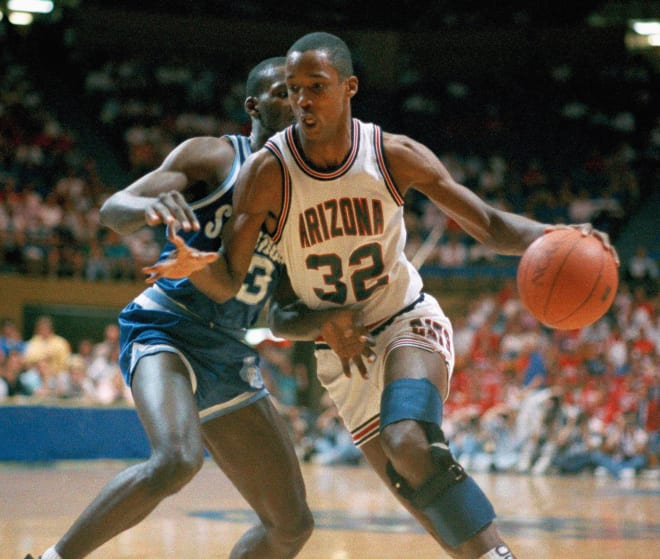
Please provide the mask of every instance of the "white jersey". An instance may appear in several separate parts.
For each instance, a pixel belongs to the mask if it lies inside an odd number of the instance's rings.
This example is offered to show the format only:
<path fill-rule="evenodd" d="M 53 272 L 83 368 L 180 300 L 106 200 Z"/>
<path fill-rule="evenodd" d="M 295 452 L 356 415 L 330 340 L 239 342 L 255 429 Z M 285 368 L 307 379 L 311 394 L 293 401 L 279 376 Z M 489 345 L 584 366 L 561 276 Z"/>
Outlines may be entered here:
<path fill-rule="evenodd" d="M 404 224 L 404 201 L 387 169 L 383 153 L 382 132 L 379 126 L 352 119 L 352 148 L 343 163 L 332 171 L 318 171 L 307 161 L 294 140 L 294 126 L 290 127 L 271 138 L 265 145 L 282 164 L 284 183 L 282 212 L 273 238 L 286 265 L 294 291 L 309 308 L 319 309 L 347 306 L 363 309 L 363 322 L 370 328 L 376 327 L 417 300 L 422 289 L 422 278 L 405 256 L 406 231 Z"/>

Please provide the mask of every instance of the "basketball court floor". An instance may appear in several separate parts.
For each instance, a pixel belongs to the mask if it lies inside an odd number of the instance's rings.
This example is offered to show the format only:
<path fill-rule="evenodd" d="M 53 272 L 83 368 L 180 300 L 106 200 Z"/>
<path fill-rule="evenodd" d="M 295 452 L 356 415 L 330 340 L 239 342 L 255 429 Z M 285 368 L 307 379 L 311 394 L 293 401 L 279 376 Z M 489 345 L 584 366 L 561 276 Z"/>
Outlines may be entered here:
<path fill-rule="evenodd" d="M 520 559 L 660 559 L 660 480 L 640 478 L 623 482 L 590 476 L 569 478 L 489 474 L 474 476 L 493 501 L 498 512 L 500 529 Z M 300 555 L 300 559 L 436 559 L 447 557 L 416 524 L 366 466 L 348 467 L 304 465 L 304 472 L 311 506 L 316 518 L 316 530 Z M 141 524 L 111 541 L 91 555 L 91 559 L 194 559 L 227 558 L 233 542 L 252 523 L 253 515 L 238 493 L 211 461 L 207 461 L 199 475 L 178 494 L 165 501 Z M 0 464 L 0 559 L 22 559 L 27 552 L 38 553 L 53 544 L 105 482 L 127 464 L 119 461 L 65 462 L 49 465 Z"/>

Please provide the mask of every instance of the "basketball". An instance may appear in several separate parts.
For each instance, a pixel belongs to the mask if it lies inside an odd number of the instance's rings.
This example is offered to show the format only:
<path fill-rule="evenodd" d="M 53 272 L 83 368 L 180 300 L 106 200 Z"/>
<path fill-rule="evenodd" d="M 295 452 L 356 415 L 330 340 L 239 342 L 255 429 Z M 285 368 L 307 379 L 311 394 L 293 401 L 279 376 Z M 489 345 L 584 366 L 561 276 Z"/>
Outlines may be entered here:
<path fill-rule="evenodd" d="M 584 236 L 577 229 L 557 229 L 538 238 L 526 249 L 519 263 L 517 274 L 517 286 L 522 303 L 540 322 L 551 328 L 565 330 L 581 328 L 592 324 L 605 314 L 613 302 L 618 286 L 618 268 L 613 254 L 605 248 L 601 240 L 593 235 Z"/>

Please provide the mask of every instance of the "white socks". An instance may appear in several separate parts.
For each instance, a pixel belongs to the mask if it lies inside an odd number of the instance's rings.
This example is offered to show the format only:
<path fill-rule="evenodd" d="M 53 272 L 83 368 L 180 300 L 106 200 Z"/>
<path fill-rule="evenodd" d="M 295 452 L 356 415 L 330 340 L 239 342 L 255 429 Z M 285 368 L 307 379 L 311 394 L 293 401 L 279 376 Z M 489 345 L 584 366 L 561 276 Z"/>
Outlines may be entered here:
<path fill-rule="evenodd" d="M 501 545 L 492 549 L 488 552 L 480 557 L 479 559 L 512 559 L 513 557 L 512 553 L 506 545 Z M 46 557 L 41 558 L 46 559 Z"/>
<path fill-rule="evenodd" d="M 47 550 L 45 552 L 41 557 L 41 559 L 62 559 L 55 549 L 54 545 L 53 547 L 51 547 Z"/>

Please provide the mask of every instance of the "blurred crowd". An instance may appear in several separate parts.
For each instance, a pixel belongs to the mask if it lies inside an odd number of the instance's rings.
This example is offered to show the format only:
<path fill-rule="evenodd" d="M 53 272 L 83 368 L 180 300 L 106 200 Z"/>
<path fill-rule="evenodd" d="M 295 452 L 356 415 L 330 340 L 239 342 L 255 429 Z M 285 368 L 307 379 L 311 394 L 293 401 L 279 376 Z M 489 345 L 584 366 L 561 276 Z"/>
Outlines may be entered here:
<path fill-rule="evenodd" d="M 471 471 L 500 471 L 539 474 L 573 474 L 585 471 L 629 479 L 641 473 L 651 476 L 660 472 L 660 295 L 649 296 L 644 287 L 622 284 L 611 310 L 591 327 L 572 331 L 550 330 L 539 323 L 525 310 L 517 296 L 513 281 L 498 290 L 475 298 L 466 314 L 454 318 L 456 365 L 442 425 L 459 460 Z M 52 318 L 43 315 L 35 323 L 33 337 L 23 341 L 13 321 L 4 319 L 0 339 L 0 400 L 10 401 L 39 398 L 73 400 L 90 404 L 131 404 L 131 398 L 118 370 L 118 325 L 109 324 L 101 341 L 82 340 L 74 352 L 70 343 L 54 331 Z M 361 458 L 332 403 L 324 393 L 317 405 L 310 405 L 305 395 L 311 383 L 313 371 L 293 358 L 295 344 L 269 337 L 256 343 L 262 362 L 263 378 L 288 424 L 301 460 L 327 464 L 360 464 Z"/>
<path fill-rule="evenodd" d="M 660 150 L 660 124 L 653 94 L 658 77 L 643 59 L 629 55 L 602 68 L 582 67 L 556 61 L 539 61 L 523 75 L 439 80 L 416 69 L 414 60 L 401 60 L 398 84 L 389 92 L 361 88 L 356 105 L 356 116 L 375 119 L 388 130 L 410 134 L 435 150 L 454 177 L 494 205 L 552 223 L 589 221 L 615 239 L 657 184 L 656 164 Z M 249 122 L 243 110 L 245 67 L 223 61 L 223 68 L 173 57 L 156 60 L 134 56 L 119 58 L 92 52 L 69 54 L 79 71 L 71 86 L 80 94 L 80 109 L 112 148 L 126 174 L 122 184 L 107 185 L 101 178 L 96 154 L 84 152 L 75 130 L 67 129 L 48 107 L 48 98 L 37 88 L 27 66 L 8 49 L 0 58 L 0 272 L 105 280 L 132 280 L 141 277 L 141 266 L 153 262 L 164 240 L 162 231 L 146 229 L 122 238 L 98 224 L 98 208 L 109 194 L 157 166 L 174 146 L 190 136 L 248 132 Z M 407 200 L 408 252 L 412 255 L 437 227 L 442 234 L 426 256 L 426 266 L 450 270 L 476 264 L 501 264 L 507 262 L 487 251 L 445 218 L 423 197 L 412 192 Z M 657 263 L 660 245 L 642 247 Z"/>
<path fill-rule="evenodd" d="M 55 331 L 52 317 L 44 315 L 37 318 L 32 336 L 24 341 L 14 321 L 7 318 L 2 320 L 0 336 L 0 401 L 25 398 L 70 400 L 92 405 L 106 405 L 132 402 L 130 391 L 125 387 L 118 363 L 119 351 L 119 327 L 115 323 L 106 325 L 103 340 L 82 339 L 74 350 L 70 342 Z"/>

